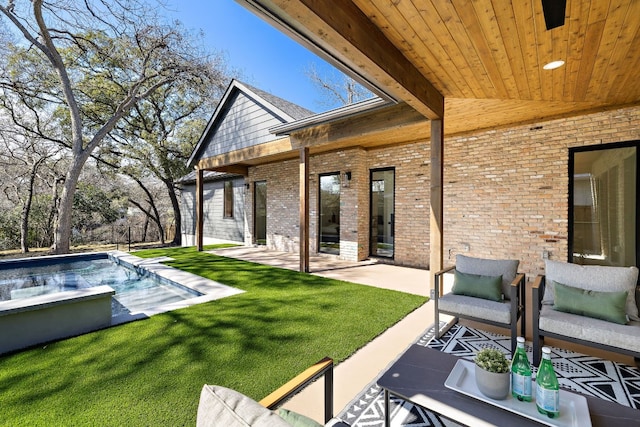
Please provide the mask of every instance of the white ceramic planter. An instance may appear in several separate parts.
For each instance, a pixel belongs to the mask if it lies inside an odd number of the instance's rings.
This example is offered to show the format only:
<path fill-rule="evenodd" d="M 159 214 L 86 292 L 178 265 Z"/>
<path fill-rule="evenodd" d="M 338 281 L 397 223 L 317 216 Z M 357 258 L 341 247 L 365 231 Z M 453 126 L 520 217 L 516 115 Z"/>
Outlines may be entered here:
<path fill-rule="evenodd" d="M 498 400 L 506 399 L 510 391 L 510 372 L 502 373 L 496 373 L 487 371 L 475 365 L 475 371 L 476 383 L 481 393 L 490 398 Z"/>

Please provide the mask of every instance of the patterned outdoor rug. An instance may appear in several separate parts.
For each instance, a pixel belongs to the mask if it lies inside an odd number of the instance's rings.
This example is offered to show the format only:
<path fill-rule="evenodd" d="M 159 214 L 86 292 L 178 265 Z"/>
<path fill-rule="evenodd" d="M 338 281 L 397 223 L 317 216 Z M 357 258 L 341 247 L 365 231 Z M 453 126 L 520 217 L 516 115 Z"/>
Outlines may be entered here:
<path fill-rule="evenodd" d="M 551 347 L 553 364 L 561 386 L 587 395 L 594 396 L 635 408 L 640 408 L 640 370 L 634 367 L 589 356 L 566 350 Z M 456 324 L 439 340 L 433 339 L 434 331 L 432 327 L 415 343 L 422 346 L 434 348 L 471 361 L 479 349 L 490 346 L 502 349 L 505 353 L 510 354 L 510 338 L 505 336 L 463 326 Z M 382 427 L 384 423 L 384 396 L 382 390 L 376 385 L 377 378 L 337 416 L 353 427 Z M 458 426 L 459 425 L 399 398 L 391 397 L 391 426 L 422 427 Z M 527 346 L 528 357 L 532 361 L 532 346 L 528 341 Z"/>

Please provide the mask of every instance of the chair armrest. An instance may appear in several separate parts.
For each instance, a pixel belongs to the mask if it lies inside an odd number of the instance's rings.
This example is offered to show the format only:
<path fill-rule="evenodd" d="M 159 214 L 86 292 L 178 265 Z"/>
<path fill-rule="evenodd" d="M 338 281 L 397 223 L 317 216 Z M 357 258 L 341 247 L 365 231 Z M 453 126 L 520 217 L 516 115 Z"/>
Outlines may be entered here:
<path fill-rule="evenodd" d="M 534 309 L 539 309 L 542 299 L 544 295 L 545 287 L 545 276 L 539 274 L 535 279 L 532 286 L 532 294 L 534 305 Z"/>
<path fill-rule="evenodd" d="M 522 300 L 524 287 L 526 282 L 526 277 L 524 273 L 518 273 L 514 279 L 510 284 L 509 291 L 509 296 L 511 300 Z"/>
<path fill-rule="evenodd" d="M 334 368 L 333 358 L 325 357 L 268 395 L 259 402 L 263 406 L 272 410 L 276 408 L 314 381 L 323 376 L 325 377 L 325 423 L 333 418 L 333 366 Z"/>
<path fill-rule="evenodd" d="M 455 269 L 455 265 L 452 266 L 448 267 L 447 267 L 439 271 L 434 274 L 434 281 L 435 279 L 434 287 L 435 295 L 434 295 L 436 299 L 441 295 L 443 294 L 443 285 L 442 276 L 446 273 L 450 272 L 450 271 Z"/>

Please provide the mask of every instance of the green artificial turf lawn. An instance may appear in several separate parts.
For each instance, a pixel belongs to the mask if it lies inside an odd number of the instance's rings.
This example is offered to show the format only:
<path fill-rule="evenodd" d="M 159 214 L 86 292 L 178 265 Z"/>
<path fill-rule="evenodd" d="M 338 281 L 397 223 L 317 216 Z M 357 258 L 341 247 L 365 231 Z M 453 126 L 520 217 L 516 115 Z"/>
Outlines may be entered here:
<path fill-rule="evenodd" d="M 0 358 L 0 425 L 57 426 L 109 426 L 194 425 L 200 391 L 204 383 L 223 385 L 237 390 L 259 400 L 313 363 L 327 355 L 340 362 L 427 300 L 423 297 L 343 282 L 277 268 L 220 257 L 186 248 L 139 251 L 140 256 L 172 256 L 175 260 L 170 265 L 247 291 L 238 295 L 155 316 L 151 318 L 84 335 Z"/>

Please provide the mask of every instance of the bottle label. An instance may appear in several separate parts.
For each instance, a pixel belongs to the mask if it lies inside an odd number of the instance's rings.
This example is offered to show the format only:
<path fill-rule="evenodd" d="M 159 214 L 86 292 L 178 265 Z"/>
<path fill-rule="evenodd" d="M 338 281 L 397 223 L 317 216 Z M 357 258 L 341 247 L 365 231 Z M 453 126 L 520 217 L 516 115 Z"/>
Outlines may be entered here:
<path fill-rule="evenodd" d="M 560 406 L 559 396 L 560 396 L 559 390 L 555 390 L 543 388 L 544 387 L 536 386 L 536 402 L 537 406 L 547 412 L 554 413 L 559 412 Z"/>
<path fill-rule="evenodd" d="M 531 398 L 532 394 L 532 381 L 531 376 L 523 375 L 513 372 L 512 375 L 512 392 L 524 398 Z"/>

